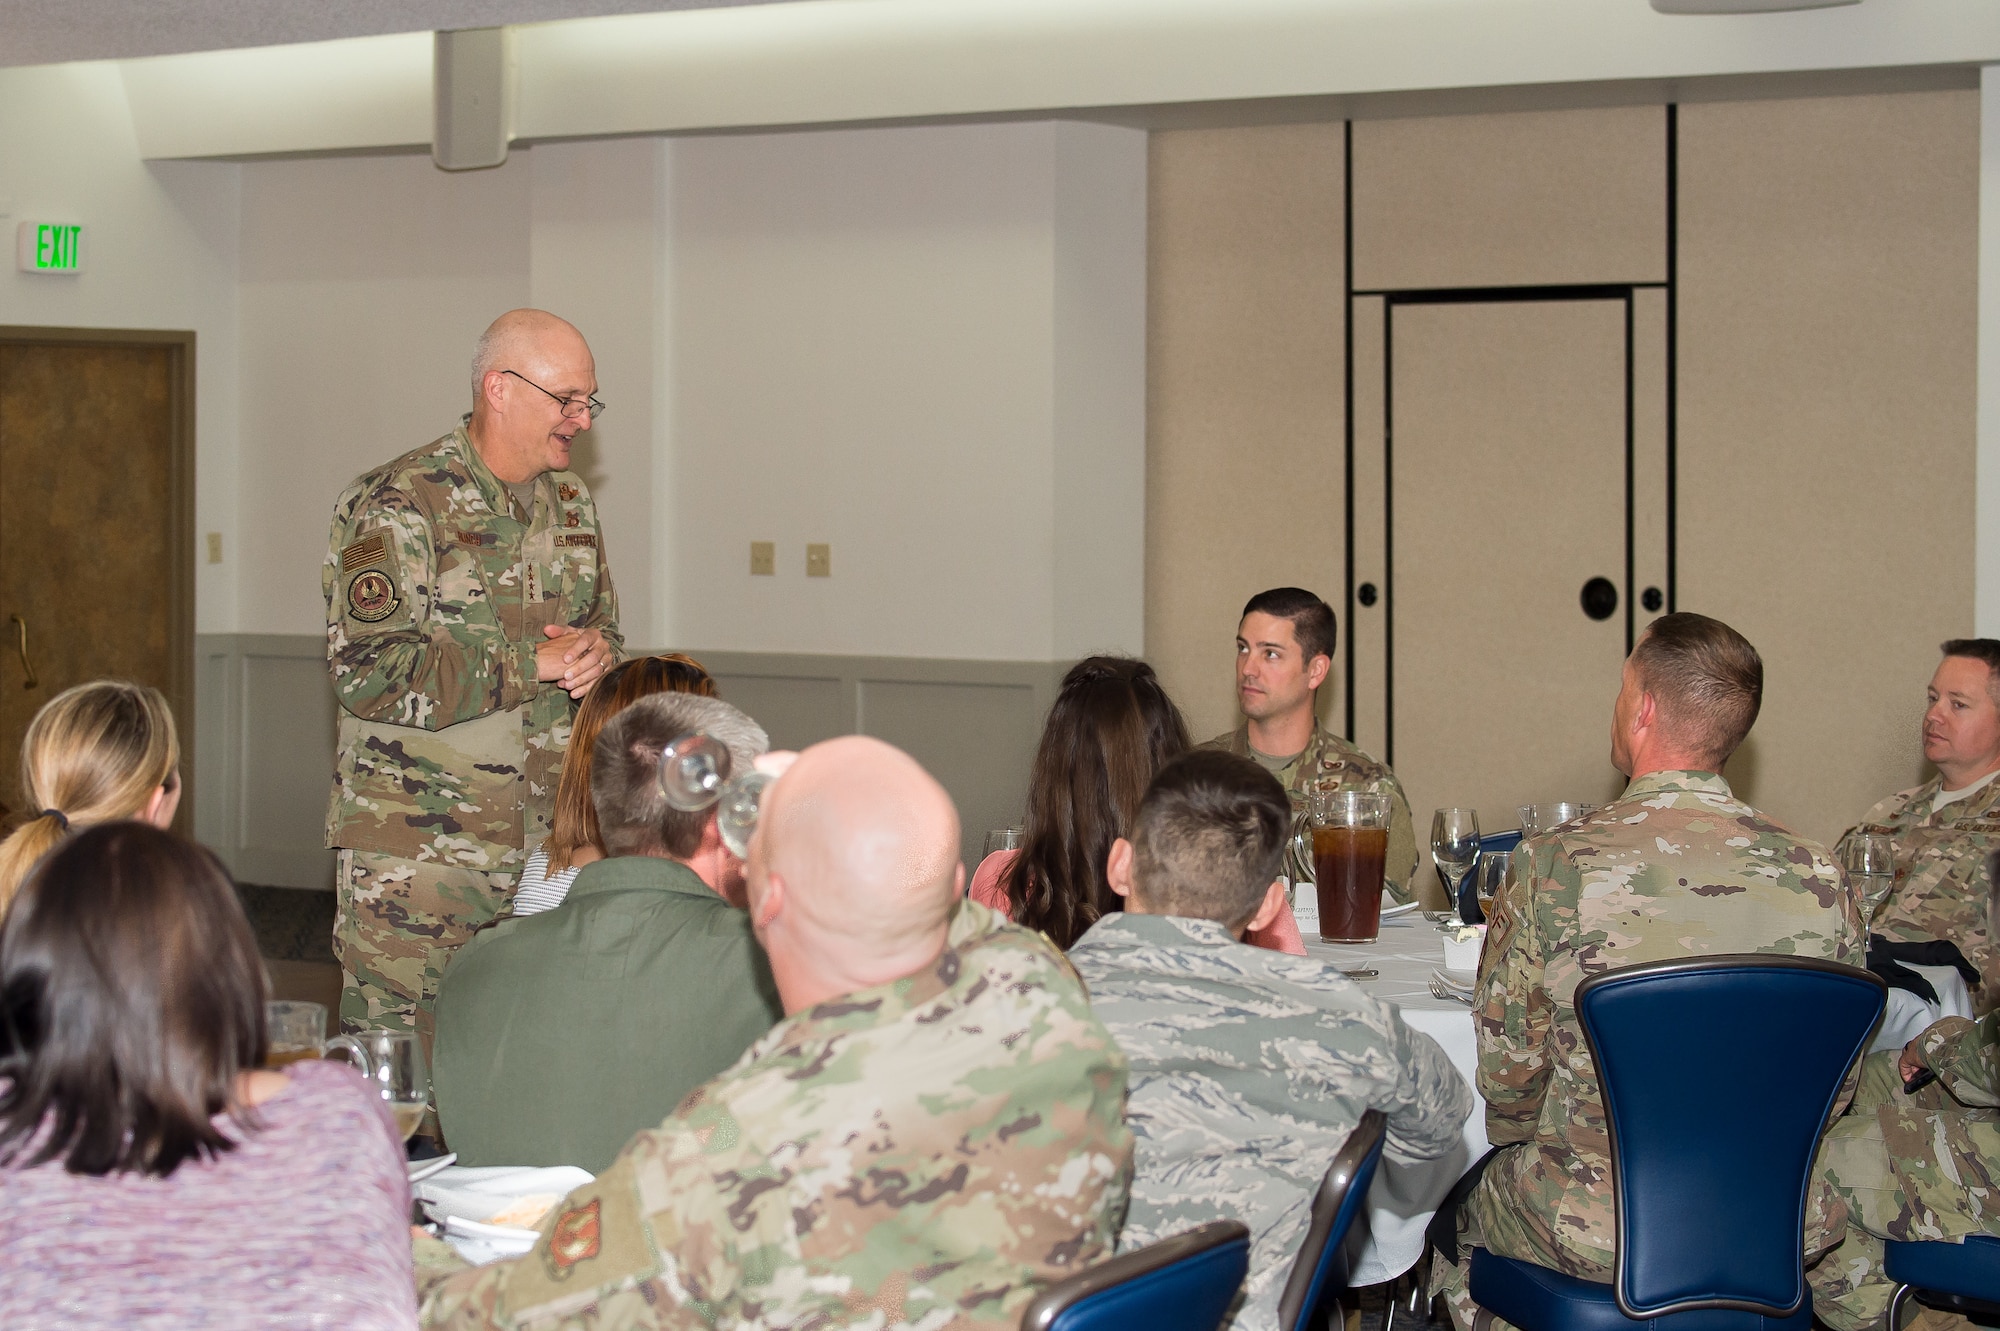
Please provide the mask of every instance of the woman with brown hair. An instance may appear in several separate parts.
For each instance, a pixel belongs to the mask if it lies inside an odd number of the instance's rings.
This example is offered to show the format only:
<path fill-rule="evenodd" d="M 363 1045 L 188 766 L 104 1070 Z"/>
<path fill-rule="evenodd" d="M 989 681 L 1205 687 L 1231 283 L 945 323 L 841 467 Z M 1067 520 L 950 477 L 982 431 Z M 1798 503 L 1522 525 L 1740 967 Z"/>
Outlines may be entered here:
<path fill-rule="evenodd" d="M 212 852 L 135 820 L 91 828 L 60 844 L 26 879 L 0 928 L 0 1281 L 6 1324 L 177 1327 L 308 1326 L 381 1329 L 416 1326 L 403 1142 L 387 1106 L 350 1067 L 311 1059 L 268 1071 L 263 964 L 229 878 Z"/>
<path fill-rule="evenodd" d="M 1129 831 L 1148 785 L 1161 767 L 1191 747 L 1185 721 L 1146 662 L 1125 657 L 1095 656 L 1079 661 L 1065 676 L 1047 720 L 1032 767 L 1022 847 L 1017 851 L 998 851 L 982 860 L 967 891 L 970 897 L 1045 935 L 1066 951 L 1102 914 L 1123 908 L 1105 878 L 1111 844 Z M 1245 936 L 1254 945 L 1304 955 L 1305 948 L 1288 906 L 1270 928 Z"/>
<path fill-rule="evenodd" d="M 700 663 L 685 655 L 674 653 L 628 659 L 609 669 L 584 698 L 574 719 L 553 809 L 550 835 L 529 857 L 511 910 L 514 915 L 533 914 L 560 906 L 581 867 L 605 857 L 589 786 L 590 756 L 605 721 L 643 696 L 671 692 L 717 697 L 714 680 Z"/>
<path fill-rule="evenodd" d="M 108 821 L 139 819 L 164 828 L 171 824 L 180 799 L 179 748 L 175 723 L 165 697 L 152 687 L 116 680 L 100 680 L 76 686 L 47 701 L 32 719 L 23 741 L 21 785 L 34 811 L 0 846 L 0 910 L 35 864 L 69 832 Z"/>

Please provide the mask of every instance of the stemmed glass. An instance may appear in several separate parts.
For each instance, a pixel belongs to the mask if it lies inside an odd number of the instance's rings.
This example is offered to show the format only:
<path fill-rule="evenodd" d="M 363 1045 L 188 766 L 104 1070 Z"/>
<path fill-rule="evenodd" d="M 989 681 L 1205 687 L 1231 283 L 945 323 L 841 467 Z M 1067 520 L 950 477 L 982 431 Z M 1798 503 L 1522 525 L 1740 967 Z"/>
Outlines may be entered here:
<path fill-rule="evenodd" d="M 1512 852 L 1499 851 L 1482 855 L 1474 873 L 1475 897 L 1483 922 L 1490 921 L 1495 903 L 1503 888 L 1511 865 Z"/>
<path fill-rule="evenodd" d="M 1850 839 L 1846 847 L 1844 867 L 1851 885 L 1859 892 L 1865 917 L 1871 917 L 1874 911 L 1891 893 L 1894 881 L 1894 844 L 1891 836 L 1878 833 L 1863 833 Z"/>
<path fill-rule="evenodd" d="M 759 817 L 762 793 L 776 778 L 754 770 L 731 776 L 732 760 L 726 745 L 702 732 L 685 736 L 663 750 L 659 761 L 658 786 L 669 805 L 682 812 L 698 812 L 715 806 L 719 833 L 726 847 L 739 859 L 747 859 L 748 844 Z"/>
<path fill-rule="evenodd" d="M 1462 925 L 1465 921 L 1464 914 L 1459 908 L 1460 892 L 1466 879 L 1478 862 L 1480 851 L 1480 833 L 1476 810 L 1460 808 L 1439 808 L 1434 813 L 1431 840 L 1432 855 L 1440 877 L 1444 881 L 1453 910 Z"/>

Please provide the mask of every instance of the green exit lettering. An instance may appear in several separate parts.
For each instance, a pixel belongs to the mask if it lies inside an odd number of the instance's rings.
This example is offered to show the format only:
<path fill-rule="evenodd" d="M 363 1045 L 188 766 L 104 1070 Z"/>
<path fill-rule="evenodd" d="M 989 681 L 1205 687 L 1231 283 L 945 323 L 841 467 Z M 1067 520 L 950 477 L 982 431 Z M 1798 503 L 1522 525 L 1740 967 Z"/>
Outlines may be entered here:
<path fill-rule="evenodd" d="M 78 268 L 81 225 L 38 224 L 35 246 L 35 264 L 38 269 L 49 271 L 68 271 Z"/>

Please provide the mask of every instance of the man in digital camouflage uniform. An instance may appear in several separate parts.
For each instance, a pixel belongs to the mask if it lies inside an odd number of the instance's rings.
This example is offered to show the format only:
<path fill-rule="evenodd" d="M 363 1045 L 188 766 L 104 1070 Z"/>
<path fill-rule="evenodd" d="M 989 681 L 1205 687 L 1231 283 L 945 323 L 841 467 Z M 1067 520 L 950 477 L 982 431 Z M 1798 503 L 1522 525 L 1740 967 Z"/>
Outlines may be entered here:
<path fill-rule="evenodd" d="M 1438 1285 L 1462 1331 L 1474 1313 L 1466 1287 L 1468 1244 L 1603 1283 L 1613 1278 L 1615 1224 L 1606 1111 L 1573 1000 L 1579 983 L 1595 974 L 1635 964 L 1712 953 L 1773 953 L 1861 964 L 1866 949 L 1858 901 L 1825 851 L 1740 801 L 1719 772 L 1754 723 L 1762 696 L 1762 662 L 1750 644 L 1720 621 L 1681 612 L 1653 621 L 1625 663 L 1612 724 L 1612 763 L 1632 780 L 1621 797 L 1593 814 L 1521 843 L 1490 927 L 1473 1009 L 1479 1045 L 1478 1088 L 1487 1102 L 1487 1137 L 1499 1149 L 1459 1213 L 1460 1263 L 1440 1266 Z M 1846 1210 L 1823 1185 L 1810 1198 L 1804 1239 L 1809 1259 L 1839 1239 Z"/>
<path fill-rule="evenodd" d="M 908 757 L 874 739 L 850 736 L 809 748 L 767 792 L 747 863 L 750 911 L 788 1016 L 656 1129 L 636 1134 L 607 1171 L 554 1206 L 528 1256 L 443 1276 L 435 1240 L 418 1242 L 423 1321 L 434 1327 L 770 1328 L 851 1326 L 1011 1331 L 1036 1291 L 1109 1255 L 1130 1179 L 1132 1139 L 1123 1122 L 1127 1066 L 1062 957 L 1044 939 L 961 897 L 958 820 L 946 793 Z"/>
<path fill-rule="evenodd" d="M 1924 756 L 1938 771 L 1928 782 L 1885 799 L 1844 835 L 1838 849 L 1844 853 L 1850 839 L 1864 832 L 1888 833 L 1895 842 L 1894 886 L 1883 901 L 1865 903 L 1872 931 L 1902 941 L 1944 940 L 1956 944 L 1984 978 L 1976 1000 L 1981 1011 L 1992 1006 L 2000 991 L 1981 875 L 1986 854 L 2000 847 L 2000 691 L 2000 640 L 1966 639 L 1942 643 L 1943 658 L 1930 683 L 1922 731 Z"/>
<path fill-rule="evenodd" d="M 1971 1234 L 2000 1234 L 2000 1013 L 1974 1021 L 1949 1016 L 1925 1030 L 1902 1050 L 1868 1055 L 1851 1108 L 1827 1130 L 1816 1168 L 1848 1205 L 1850 1218 L 1843 1243 L 1808 1272 L 1816 1317 L 1837 1331 L 1882 1329 L 1895 1284 L 1883 1271 L 1883 1240 L 1956 1242 Z M 1976 876 L 1989 929 L 1996 914 L 1995 882 L 2000 879 L 2000 851 L 1987 856 Z M 1912 1092 L 1905 1089 L 1928 1070 L 1936 1078 Z M 1966 1323 L 1939 1313 L 1929 1313 L 1929 1321 Z"/>
<path fill-rule="evenodd" d="M 1299 588 L 1277 588 L 1260 593 L 1246 604 L 1238 628 L 1236 680 L 1243 725 L 1204 744 L 1252 759 L 1273 773 L 1289 792 L 1296 809 L 1316 784 L 1377 791 L 1390 797 L 1391 811 L 1384 881 L 1396 902 L 1410 901 L 1417 852 L 1410 808 L 1399 781 L 1386 765 L 1321 726 L 1316 711 L 1317 691 L 1328 679 L 1337 642 L 1337 620 L 1331 607 L 1315 594 Z M 1295 862 L 1293 872 L 1310 880 L 1311 865 Z"/>
<path fill-rule="evenodd" d="M 449 951 L 499 910 L 517 882 L 525 846 L 545 836 L 574 706 L 618 654 L 617 609 L 594 507 L 579 477 L 568 470 L 572 442 L 601 408 L 590 350 L 575 328 L 544 311 L 516 310 L 497 320 L 479 341 L 473 368 L 474 408 L 455 431 L 358 479 L 337 500 L 323 582 L 328 614 L 328 664 L 340 709 L 336 768 L 327 822 L 327 844 L 339 851 L 335 947 L 344 971 L 342 1026 L 412 1030 L 427 1010 Z"/>
<path fill-rule="evenodd" d="M 1131 839 L 1114 841 L 1106 876 L 1126 908 L 1100 918 L 1068 953 L 1090 990 L 1092 1006 L 1131 1062 L 1127 1120 L 1135 1136 L 1135 1177 L 1119 1250 L 1129 1251 L 1218 1218 L 1241 1219 L 1252 1231 L 1251 1269 L 1227 1321 L 1237 1331 L 1279 1331 L 1279 1299 L 1310 1223 L 1312 1199 L 1330 1163 L 1369 1108 L 1386 1114 L 1386 1155 L 1391 1162 L 1438 1159 L 1460 1146 L 1474 1097 L 1441 1048 L 1329 964 L 1240 942 L 1244 930 L 1266 926 L 1285 901 L 1278 875 L 1290 831 L 1290 804 L 1276 779 L 1248 760 L 1212 750 L 1185 754 L 1157 774 L 1139 809 Z"/>

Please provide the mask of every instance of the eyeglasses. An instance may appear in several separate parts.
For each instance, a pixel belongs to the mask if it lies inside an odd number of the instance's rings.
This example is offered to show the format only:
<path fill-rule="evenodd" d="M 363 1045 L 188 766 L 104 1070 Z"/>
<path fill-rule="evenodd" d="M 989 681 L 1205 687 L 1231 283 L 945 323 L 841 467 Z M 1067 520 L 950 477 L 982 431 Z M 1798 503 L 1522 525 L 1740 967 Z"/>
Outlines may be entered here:
<path fill-rule="evenodd" d="M 543 393 L 558 404 L 564 417 L 575 418 L 586 414 L 593 422 L 604 410 L 605 404 L 594 396 L 584 398 L 560 396 L 508 368 L 500 372 L 514 377 Z"/>

